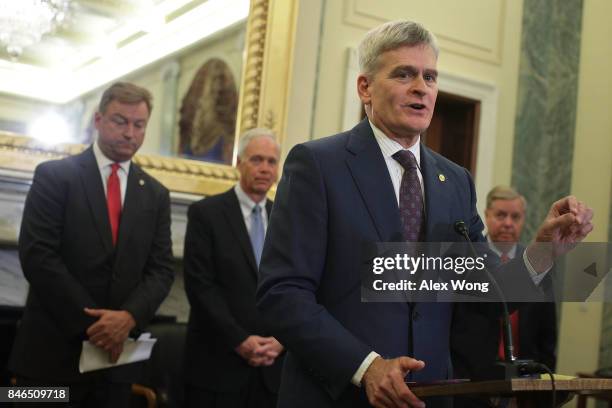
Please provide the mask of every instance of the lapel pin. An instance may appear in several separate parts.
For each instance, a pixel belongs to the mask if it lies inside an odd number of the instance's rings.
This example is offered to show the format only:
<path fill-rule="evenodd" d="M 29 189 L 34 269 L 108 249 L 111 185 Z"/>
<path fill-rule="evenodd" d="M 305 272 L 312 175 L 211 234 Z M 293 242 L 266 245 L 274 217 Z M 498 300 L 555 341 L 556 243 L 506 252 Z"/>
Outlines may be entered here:
<path fill-rule="evenodd" d="M 139 185 L 142 186 L 146 185 L 145 184 L 145 181 L 142 179 L 139 180 Z"/>
<path fill-rule="evenodd" d="M 439 174 L 439 176 L 438 177 L 441 182 L 443 182 L 447 179 L 446 178 L 443 174 Z"/>

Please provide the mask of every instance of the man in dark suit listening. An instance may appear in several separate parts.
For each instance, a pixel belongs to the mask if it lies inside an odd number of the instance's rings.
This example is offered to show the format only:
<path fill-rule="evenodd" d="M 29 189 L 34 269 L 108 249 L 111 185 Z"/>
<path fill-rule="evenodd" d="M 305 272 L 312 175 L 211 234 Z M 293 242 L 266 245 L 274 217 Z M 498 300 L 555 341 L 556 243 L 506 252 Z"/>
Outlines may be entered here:
<path fill-rule="evenodd" d="M 204 199 L 189 207 L 184 259 L 185 287 L 191 307 L 187 333 L 186 362 L 187 397 L 189 407 L 227 408 L 232 407 L 275 407 L 280 375 L 282 345 L 270 335 L 267 325 L 255 307 L 255 295 L 259 263 L 272 202 L 265 197 L 277 178 L 279 155 L 279 147 L 272 132 L 268 129 L 258 128 L 246 132 L 239 141 L 237 168 L 240 173 L 240 182 L 227 192 Z"/>
<path fill-rule="evenodd" d="M 360 73 L 357 79 L 357 90 L 368 117 L 348 132 L 295 146 L 287 158 L 277 192 L 263 255 L 257 297 L 259 310 L 273 323 L 273 333 L 287 348 L 279 398 L 279 407 L 417 407 L 424 406 L 404 382 L 407 373 L 415 382 L 443 379 L 451 377 L 449 346 L 452 303 L 361 302 L 360 268 L 366 260 L 360 250 L 365 243 L 393 241 L 462 241 L 453 228 L 457 220 L 465 221 L 471 241 L 483 241 L 483 224 L 477 213 L 474 185 L 467 171 L 425 147 L 420 141 L 420 135 L 430 125 L 437 94 L 437 46 L 434 35 L 415 22 L 399 21 L 384 24 L 369 32 L 359 46 Z M 570 196 L 555 203 L 537 234 L 537 240 L 554 242 L 553 232 L 570 241 L 581 240 L 591 229 L 591 210 Z M 527 250 L 528 258 L 514 261 L 523 269 L 518 279 L 532 287 L 539 274 L 551 269 L 552 254 L 534 245 Z M 428 400 L 428 407 L 448 406 L 450 399 Z"/>
<path fill-rule="evenodd" d="M 173 281 L 170 227 L 170 204 L 168 190 L 130 161 L 143 142 L 152 107 L 152 96 L 146 89 L 127 83 L 115 83 L 104 92 L 94 121 L 98 134 L 97 141 L 83 153 L 60 160 L 45 162 L 36 168 L 32 185 L 26 200 L 19 240 L 20 259 L 24 273 L 30 285 L 30 291 L 9 364 L 20 386 L 70 386 L 71 406 L 94 407 L 129 407 L 130 388 L 138 367 L 128 366 L 80 374 L 78 368 L 83 339 L 108 353 L 111 362 L 117 362 L 129 333 L 140 330 L 146 326 L 167 294 Z"/>
<path fill-rule="evenodd" d="M 451 348 L 454 373 L 455 378 L 485 378 L 496 361 L 504 359 L 504 350 L 500 322 L 482 314 L 475 309 L 483 305 L 472 303 L 456 305 L 453 318 Z M 551 302 L 520 303 L 515 311 L 510 316 L 515 357 L 522 359 L 530 359 L 544 364 L 554 371 L 556 363 L 557 322 L 555 304 Z M 496 186 L 488 193 L 486 201 L 485 222 L 487 229 L 487 240 L 491 249 L 501 263 L 505 263 L 513 259 L 522 257 L 525 248 L 518 243 L 524 226 L 527 202 L 524 197 L 511 187 Z M 455 398 L 455 407 L 489 406 L 484 401 L 462 398 Z"/>

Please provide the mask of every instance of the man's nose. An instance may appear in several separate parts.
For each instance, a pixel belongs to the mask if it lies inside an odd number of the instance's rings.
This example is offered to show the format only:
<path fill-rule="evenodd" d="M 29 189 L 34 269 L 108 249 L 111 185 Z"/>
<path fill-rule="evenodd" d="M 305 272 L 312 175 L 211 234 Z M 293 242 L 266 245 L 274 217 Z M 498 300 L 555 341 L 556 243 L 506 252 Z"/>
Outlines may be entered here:
<path fill-rule="evenodd" d="M 130 123 L 126 124 L 123 134 L 124 136 L 125 137 L 129 139 L 133 138 L 136 131 L 134 124 Z"/>
<path fill-rule="evenodd" d="M 417 75 L 412 82 L 411 91 L 411 92 L 416 94 L 420 96 L 424 96 L 426 92 L 427 88 L 427 85 L 422 77 Z"/>
<path fill-rule="evenodd" d="M 271 172 L 274 165 L 266 160 L 263 160 L 260 167 L 260 171 L 268 173 L 269 172 Z"/>

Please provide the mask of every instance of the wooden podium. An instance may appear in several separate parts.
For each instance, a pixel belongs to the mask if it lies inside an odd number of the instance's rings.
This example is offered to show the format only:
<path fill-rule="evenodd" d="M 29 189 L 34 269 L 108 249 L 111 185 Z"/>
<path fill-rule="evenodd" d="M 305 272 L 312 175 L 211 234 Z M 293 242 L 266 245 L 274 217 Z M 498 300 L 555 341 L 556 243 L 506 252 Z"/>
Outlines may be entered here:
<path fill-rule="evenodd" d="M 541 408 L 550 407 L 552 387 L 550 379 L 540 379 L 519 378 L 509 380 L 475 381 L 460 383 L 419 386 L 414 384 L 410 389 L 419 397 L 466 395 L 497 397 L 516 397 L 518 407 L 522 408 L 535 407 Z M 600 393 L 612 391 L 612 379 L 594 378 L 576 378 L 574 379 L 561 379 L 555 380 L 557 406 L 561 406 L 570 401 L 575 394 L 586 395 L 595 395 Z"/>

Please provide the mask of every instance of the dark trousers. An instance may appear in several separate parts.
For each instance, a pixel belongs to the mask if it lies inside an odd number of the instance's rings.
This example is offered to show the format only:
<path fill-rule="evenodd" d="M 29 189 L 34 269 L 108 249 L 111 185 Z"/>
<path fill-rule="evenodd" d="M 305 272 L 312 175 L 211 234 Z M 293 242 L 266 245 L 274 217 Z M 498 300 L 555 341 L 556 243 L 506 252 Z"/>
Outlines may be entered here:
<path fill-rule="evenodd" d="M 218 392 L 189 384 L 186 387 L 186 408 L 276 408 L 277 394 L 270 391 L 266 386 L 260 373 L 256 372 L 250 379 L 244 387 L 230 392 Z"/>
<path fill-rule="evenodd" d="M 22 403 L 14 404 L 14 408 L 35 407 L 39 407 L 43 404 L 45 408 L 59 407 L 66 408 L 130 408 L 131 384 L 123 383 L 113 383 L 103 378 L 95 377 L 82 381 L 67 383 L 54 380 L 32 379 L 18 376 L 16 385 L 20 387 L 69 387 L 70 402 L 59 403 L 45 402 L 44 404 L 40 403 Z"/>

